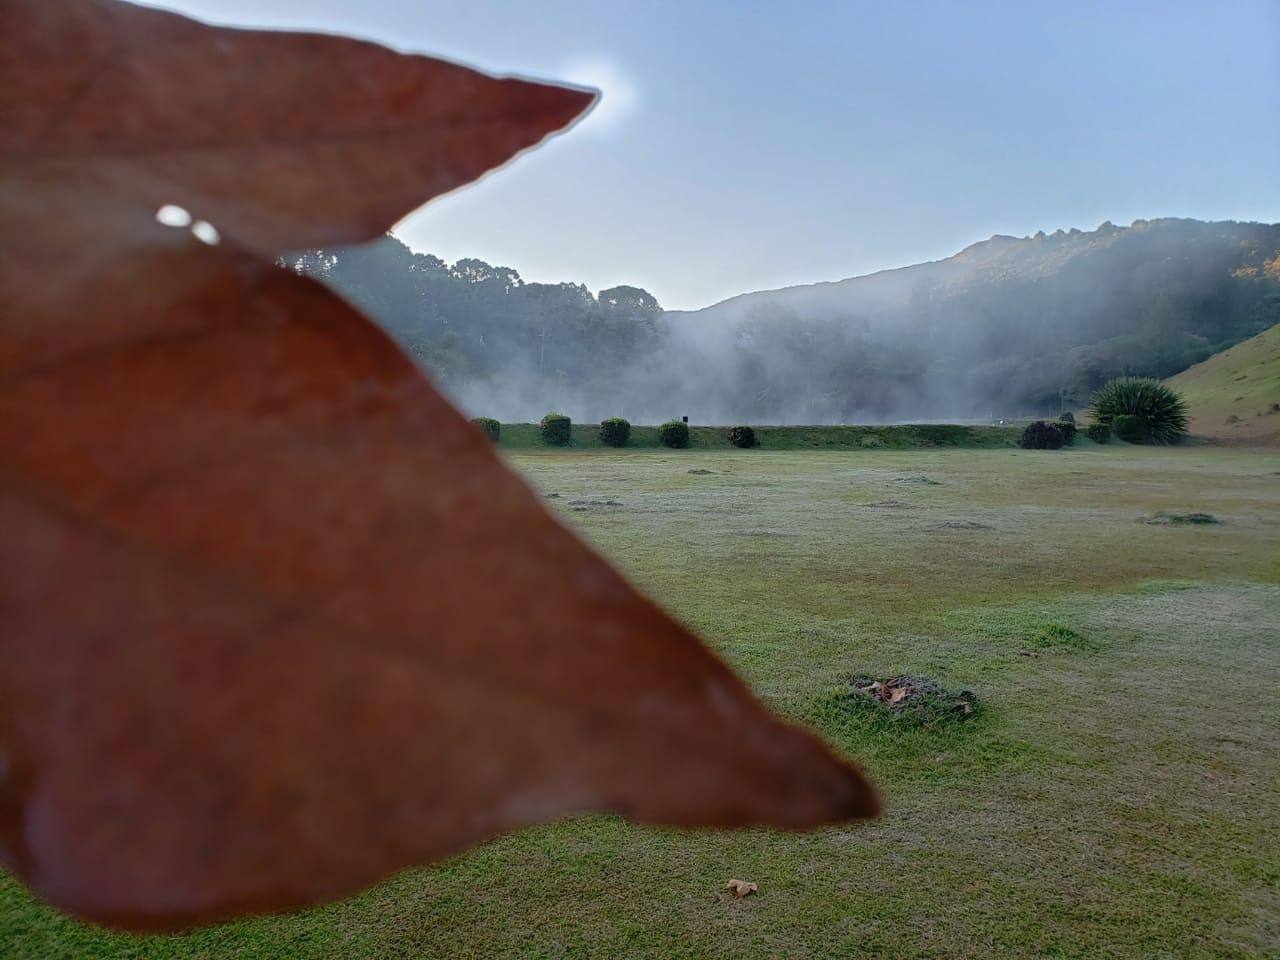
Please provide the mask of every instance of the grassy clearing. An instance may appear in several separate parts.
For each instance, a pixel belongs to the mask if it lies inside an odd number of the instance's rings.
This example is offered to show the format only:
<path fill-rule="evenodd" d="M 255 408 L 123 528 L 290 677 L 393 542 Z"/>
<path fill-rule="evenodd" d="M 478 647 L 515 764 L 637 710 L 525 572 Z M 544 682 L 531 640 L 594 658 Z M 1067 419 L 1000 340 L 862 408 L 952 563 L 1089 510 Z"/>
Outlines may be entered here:
<path fill-rule="evenodd" d="M 1016 446 L 1019 429 L 1006 426 L 978 426 L 931 424 L 909 424 L 880 426 L 779 426 L 754 428 L 759 448 L 766 450 L 836 449 L 994 448 Z M 500 447 L 513 451 L 539 450 L 566 450 L 547 446 L 541 438 L 538 424 L 502 424 Z M 690 426 L 690 450 L 736 450 L 729 438 L 730 427 Z M 617 450 L 603 443 L 596 423 L 573 423 L 569 450 Z M 664 449 L 660 441 L 658 426 L 632 425 L 627 449 Z"/>
<path fill-rule="evenodd" d="M 15 883 L 0 883 L 0 956 L 20 958 L 751 957 L 1273 957 L 1280 948 L 1280 753 L 1280 455 L 1201 447 L 1163 449 L 1109 446 L 1063 451 L 670 451 L 515 453 L 510 457 L 560 512 L 646 588 L 707 637 L 778 710 L 810 723 L 869 769 L 885 790 L 890 812 L 879 822 L 799 836 L 760 830 L 718 834 L 655 830 L 595 816 L 508 836 L 440 867 L 408 872 L 357 898 L 298 915 L 242 922 L 180 938 L 121 937 L 86 928 L 34 903 Z M 973 690 L 982 709 L 964 723 L 884 724 L 838 702 L 852 674 L 929 676 L 949 690 Z M 1158 512 L 1212 512 L 1220 524 L 1159 526 L 1135 522 Z M 730 876 L 759 882 L 759 894 L 737 902 L 722 887 Z"/>

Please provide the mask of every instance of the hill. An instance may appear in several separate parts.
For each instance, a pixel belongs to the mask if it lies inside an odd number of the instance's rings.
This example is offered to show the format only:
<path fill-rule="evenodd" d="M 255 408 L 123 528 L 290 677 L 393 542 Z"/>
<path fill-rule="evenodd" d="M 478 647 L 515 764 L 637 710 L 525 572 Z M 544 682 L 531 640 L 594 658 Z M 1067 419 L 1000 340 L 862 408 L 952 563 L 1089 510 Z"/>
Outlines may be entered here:
<path fill-rule="evenodd" d="M 1169 380 L 1169 385 L 1180 392 L 1188 402 L 1192 434 L 1243 444 L 1280 446 L 1280 324 L 1254 337 L 1187 369 Z"/>
<path fill-rule="evenodd" d="M 1124 373 L 1166 378 L 1280 322 L 1280 225 L 1165 219 L 1023 237 L 993 236 L 943 260 L 832 282 L 746 294 L 694 312 L 662 311 L 656 298 L 640 287 L 620 286 L 594 294 L 578 283 L 526 283 L 515 270 L 468 258 L 451 265 L 389 237 L 383 243 L 356 249 L 310 251 L 293 259 L 295 267 L 328 281 L 386 325 L 468 411 L 510 422 L 536 420 L 549 409 L 562 409 L 581 422 L 618 414 L 637 422 L 658 422 L 683 414 L 700 423 L 838 424 L 987 419 L 1049 414 L 1084 404 L 1101 382 Z"/>
<path fill-rule="evenodd" d="M 742 295 L 702 310 L 678 315 L 693 342 L 752 355 L 758 376 L 776 392 L 785 388 L 791 402 L 821 409 L 827 417 L 914 419 L 1043 413 L 1081 406 L 1104 381 L 1121 374 L 1167 377 L 1280 321 L 1280 225 L 1165 219 L 1023 237 L 994 236 L 946 259 L 844 280 Z M 737 408 L 750 399 L 738 395 Z"/>

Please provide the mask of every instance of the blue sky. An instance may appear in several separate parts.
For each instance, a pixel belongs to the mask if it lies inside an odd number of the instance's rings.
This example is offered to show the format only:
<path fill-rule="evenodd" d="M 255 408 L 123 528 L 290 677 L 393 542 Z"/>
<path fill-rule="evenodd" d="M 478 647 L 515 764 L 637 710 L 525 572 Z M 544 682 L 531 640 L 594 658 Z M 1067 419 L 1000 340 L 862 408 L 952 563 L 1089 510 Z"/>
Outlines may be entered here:
<path fill-rule="evenodd" d="M 429 205 L 396 228 L 410 246 L 453 260 L 467 255 L 514 267 L 528 279 L 582 281 L 594 290 L 624 282 L 644 286 L 669 308 L 695 308 L 747 290 L 844 277 L 943 256 L 994 233 L 1023 234 L 1162 216 L 1280 221 L 1280 3 L 1275 0 L 1166 0 L 1162 2 L 838 2 L 479 0 L 166 0 L 160 4 L 214 22 L 347 32 L 408 50 L 437 53 L 491 70 L 592 83 L 605 91 L 599 112 L 573 131 L 468 190 Z"/>

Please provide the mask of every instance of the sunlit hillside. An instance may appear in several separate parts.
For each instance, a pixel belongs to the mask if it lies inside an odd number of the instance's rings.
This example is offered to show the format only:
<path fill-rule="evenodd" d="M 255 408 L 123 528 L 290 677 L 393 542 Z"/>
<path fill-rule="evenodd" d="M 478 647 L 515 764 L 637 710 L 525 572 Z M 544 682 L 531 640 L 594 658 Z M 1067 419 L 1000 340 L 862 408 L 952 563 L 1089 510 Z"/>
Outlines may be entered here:
<path fill-rule="evenodd" d="M 1246 444 L 1280 445 L 1280 323 L 1264 332 L 1178 374 L 1167 382 L 1186 397 L 1192 418 L 1191 429 L 1193 434 Z"/>

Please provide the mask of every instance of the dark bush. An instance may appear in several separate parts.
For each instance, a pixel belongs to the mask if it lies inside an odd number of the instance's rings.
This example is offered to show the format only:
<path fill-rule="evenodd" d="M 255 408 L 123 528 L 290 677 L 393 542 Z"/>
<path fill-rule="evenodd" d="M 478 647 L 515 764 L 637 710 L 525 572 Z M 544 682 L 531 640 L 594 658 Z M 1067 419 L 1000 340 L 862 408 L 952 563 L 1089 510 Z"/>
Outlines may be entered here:
<path fill-rule="evenodd" d="M 1077 427 L 1074 421 L 1059 420 L 1056 424 L 1062 435 L 1063 444 L 1069 446 L 1074 444 L 1077 434 Z"/>
<path fill-rule="evenodd" d="M 1075 419 L 1073 413 L 1069 411 L 1063 411 L 1058 419 L 1059 423 L 1065 422 L 1075 425 Z"/>
<path fill-rule="evenodd" d="M 750 426 L 740 425 L 729 428 L 729 440 L 735 447 L 744 448 L 751 448 L 757 445 L 757 439 L 753 429 Z"/>
<path fill-rule="evenodd" d="M 1110 440 L 1111 428 L 1106 424 L 1093 423 L 1086 428 L 1086 434 L 1089 439 L 1100 444 L 1105 444 Z"/>
<path fill-rule="evenodd" d="M 555 412 L 551 412 L 544 416 L 540 423 L 540 431 L 543 441 L 549 445 L 562 446 L 566 445 L 570 442 L 571 434 L 571 419 L 566 415 Z"/>
<path fill-rule="evenodd" d="M 1185 404 L 1181 396 L 1155 379 L 1130 377 L 1109 381 L 1092 398 L 1092 422 L 1109 424 L 1117 437 L 1128 442 L 1167 444 L 1176 443 L 1187 436 L 1188 426 Z M 1129 423 L 1123 433 L 1115 421 L 1125 415 L 1142 420 L 1140 424 Z M 1126 433 L 1136 438 L 1131 440 Z"/>
<path fill-rule="evenodd" d="M 1048 449 L 1053 450 L 1060 449 L 1063 445 L 1063 433 L 1056 424 L 1051 424 L 1044 421 L 1037 421 L 1030 424 L 1024 429 L 1018 445 L 1023 449 Z"/>
<path fill-rule="evenodd" d="M 1118 414 L 1113 417 L 1110 425 L 1113 432 L 1117 438 L 1125 442 L 1135 444 L 1147 444 L 1152 442 L 1152 433 L 1150 425 L 1144 417 L 1127 414 Z"/>
<path fill-rule="evenodd" d="M 661 443 L 668 447 L 680 449 L 687 448 L 689 443 L 689 431 L 687 423 L 672 420 L 662 424 L 659 428 Z"/>
<path fill-rule="evenodd" d="M 498 442 L 500 438 L 500 422 L 495 419 L 487 417 L 478 417 L 469 421 L 484 432 L 492 442 Z"/>
<path fill-rule="evenodd" d="M 604 444 L 615 447 L 624 447 L 628 442 L 631 430 L 631 425 L 625 418 L 614 417 L 603 420 L 600 424 L 599 435 L 601 440 Z"/>

